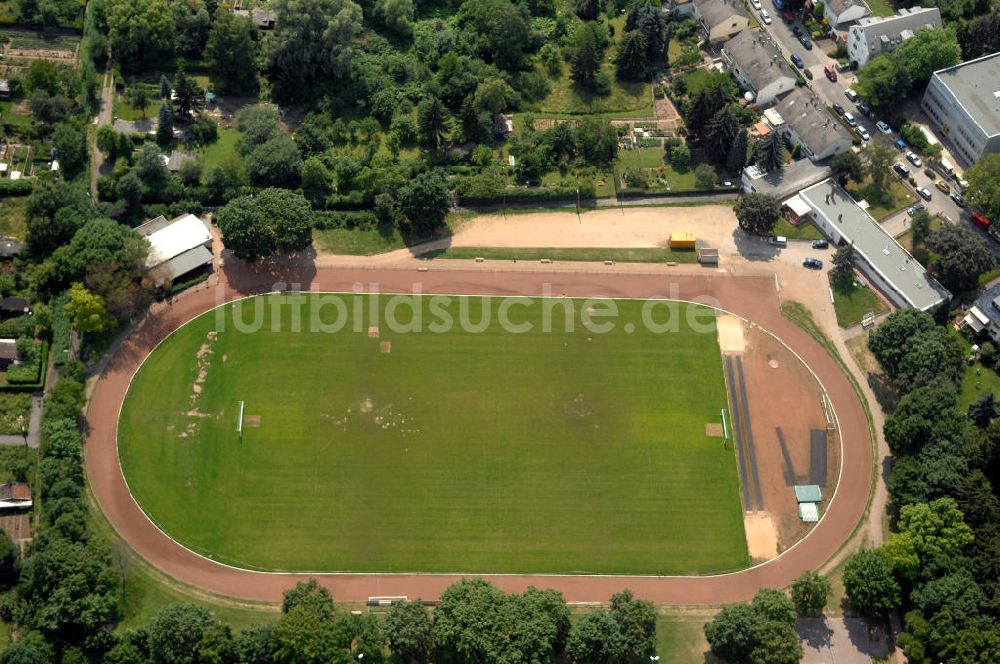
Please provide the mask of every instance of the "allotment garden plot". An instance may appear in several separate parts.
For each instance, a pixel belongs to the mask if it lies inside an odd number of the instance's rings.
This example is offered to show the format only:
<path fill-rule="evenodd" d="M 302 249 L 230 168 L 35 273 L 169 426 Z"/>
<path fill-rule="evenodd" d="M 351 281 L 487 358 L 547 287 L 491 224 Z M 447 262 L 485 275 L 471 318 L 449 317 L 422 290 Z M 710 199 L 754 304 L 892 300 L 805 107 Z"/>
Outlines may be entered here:
<path fill-rule="evenodd" d="M 678 317 L 677 330 L 660 333 L 642 324 L 643 301 L 619 301 L 611 332 L 585 330 L 580 318 L 604 310 L 577 300 L 452 299 L 448 304 L 418 298 L 422 332 L 393 331 L 387 321 L 390 296 L 341 295 L 343 307 L 319 306 L 313 295 L 294 306 L 277 294 L 212 311 L 179 328 L 150 355 L 134 378 L 121 413 L 118 446 L 124 474 L 139 505 L 162 530 L 193 551 L 241 567 L 300 571 L 699 574 L 736 570 L 749 564 L 735 451 L 719 437 L 720 409 L 729 407 L 713 309 L 680 303 L 658 303 L 654 318 Z M 497 321 L 503 306 L 514 324 L 531 324 L 532 330 L 507 331 Z M 343 313 L 346 325 L 337 332 L 316 330 L 316 320 L 330 324 Z M 563 329 L 563 305 L 574 307 L 574 331 Z M 398 320 L 408 322 L 412 314 L 405 306 L 394 311 Z M 544 310 L 552 312 L 553 332 L 543 330 Z M 480 333 L 460 323 L 462 308 Z M 242 435 L 235 430 L 242 400 Z M 246 329 L 236 329 L 236 307 Z M 445 313 L 456 323 L 438 326 Z"/>

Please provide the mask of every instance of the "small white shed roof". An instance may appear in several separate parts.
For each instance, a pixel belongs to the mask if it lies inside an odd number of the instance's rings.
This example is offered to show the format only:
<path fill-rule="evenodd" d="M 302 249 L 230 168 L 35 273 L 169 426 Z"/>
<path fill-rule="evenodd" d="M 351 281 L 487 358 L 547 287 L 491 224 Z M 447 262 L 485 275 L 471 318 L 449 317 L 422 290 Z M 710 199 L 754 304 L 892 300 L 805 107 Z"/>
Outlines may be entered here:
<path fill-rule="evenodd" d="M 145 264 L 147 268 L 153 268 L 176 257 L 198 246 L 207 244 L 212 238 L 210 231 L 204 222 L 194 214 L 188 214 L 174 220 L 164 227 L 148 236 L 151 248 Z"/>

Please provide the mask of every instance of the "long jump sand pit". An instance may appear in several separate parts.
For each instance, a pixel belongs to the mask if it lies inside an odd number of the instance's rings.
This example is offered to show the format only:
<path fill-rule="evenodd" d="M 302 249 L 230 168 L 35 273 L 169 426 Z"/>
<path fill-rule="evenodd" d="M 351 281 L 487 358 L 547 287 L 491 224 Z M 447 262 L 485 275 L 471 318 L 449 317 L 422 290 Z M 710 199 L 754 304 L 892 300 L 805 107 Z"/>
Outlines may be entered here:
<path fill-rule="evenodd" d="M 618 209 L 614 208 L 591 210 L 578 215 L 572 211 L 560 211 L 508 215 L 494 214 L 475 217 L 462 224 L 453 237 L 451 244 L 456 247 L 612 247 L 629 248 L 664 247 L 671 232 L 690 232 L 709 245 L 717 247 L 726 242 L 733 243 L 732 234 L 736 221 L 732 208 L 723 204 L 684 207 L 650 207 Z"/>

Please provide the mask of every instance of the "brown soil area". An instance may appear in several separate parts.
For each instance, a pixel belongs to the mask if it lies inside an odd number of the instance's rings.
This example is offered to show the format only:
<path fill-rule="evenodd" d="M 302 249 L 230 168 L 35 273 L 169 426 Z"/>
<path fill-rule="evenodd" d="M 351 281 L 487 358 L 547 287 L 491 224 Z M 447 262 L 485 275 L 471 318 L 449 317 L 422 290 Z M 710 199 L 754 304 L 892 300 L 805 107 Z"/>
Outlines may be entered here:
<path fill-rule="evenodd" d="M 797 505 L 790 481 L 801 484 L 810 484 L 810 436 L 813 429 L 827 430 L 821 398 L 823 390 L 810 371 L 789 349 L 767 332 L 756 326 L 746 330 L 747 351 L 743 358 L 758 470 L 765 509 L 773 521 L 780 550 L 786 549 L 812 529 L 815 524 L 804 523 L 798 518 Z M 827 471 L 823 486 L 826 501 L 832 493 L 839 467 L 838 442 L 834 434 L 827 437 Z M 787 467 L 786 452 L 791 465 L 791 473 Z"/>

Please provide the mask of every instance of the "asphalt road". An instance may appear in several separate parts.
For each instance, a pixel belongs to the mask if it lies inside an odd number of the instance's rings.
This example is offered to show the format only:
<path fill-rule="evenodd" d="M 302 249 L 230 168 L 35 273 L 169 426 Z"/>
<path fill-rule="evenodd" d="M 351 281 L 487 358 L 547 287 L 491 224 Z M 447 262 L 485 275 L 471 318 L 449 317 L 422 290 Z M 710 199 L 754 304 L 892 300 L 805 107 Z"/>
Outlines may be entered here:
<path fill-rule="evenodd" d="M 802 58 L 805 67 L 811 71 L 813 79 L 806 84 L 828 105 L 836 103 L 852 113 L 873 139 L 883 134 L 876 129 L 877 117 L 867 117 L 860 113 L 855 104 L 847 98 L 845 91 L 857 81 L 853 72 L 839 72 L 837 82 L 830 81 L 824 74 L 824 65 L 836 65 L 836 60 L 830 57 L 816 45 L 810 50 L 805 49 L 792 32 L 792 26 L 784 23 L 772 0 L 761 0 L 763 7 L 772 16 L 772 23 L 768 25 L 760 24 L 788 59 L 793 53 Z M 906 161 L 904 151 L 900 151 L 897 162 L 907 166 L 918 187 L 924 187 L 933 194 L 930 201 L 919 199 L 927 208 L 932 215 L 940 215 L 954 223 L 963 223 L 979 233 L 988 243 L 994 254 L 1000 259 L 1000 244 L 989 239 L 987 235 L 970 222 L 967 210 L 959 207 L 948 195 L 934 187 L 935 179 L 944 179 L 954 190 L 958 187 L 956 181 L 935 173 L 934 179 L 925 175 L 926 162 L 919 168 Z M 896 233 L 905 228 L 908 215 L 904 210 L 888 218 L 883 222 Z M 893 143 L 900 137 L 895 131 L 885 137 Z M 797 20 L 793 23 L 802 28 L 801 22 Z"/>

